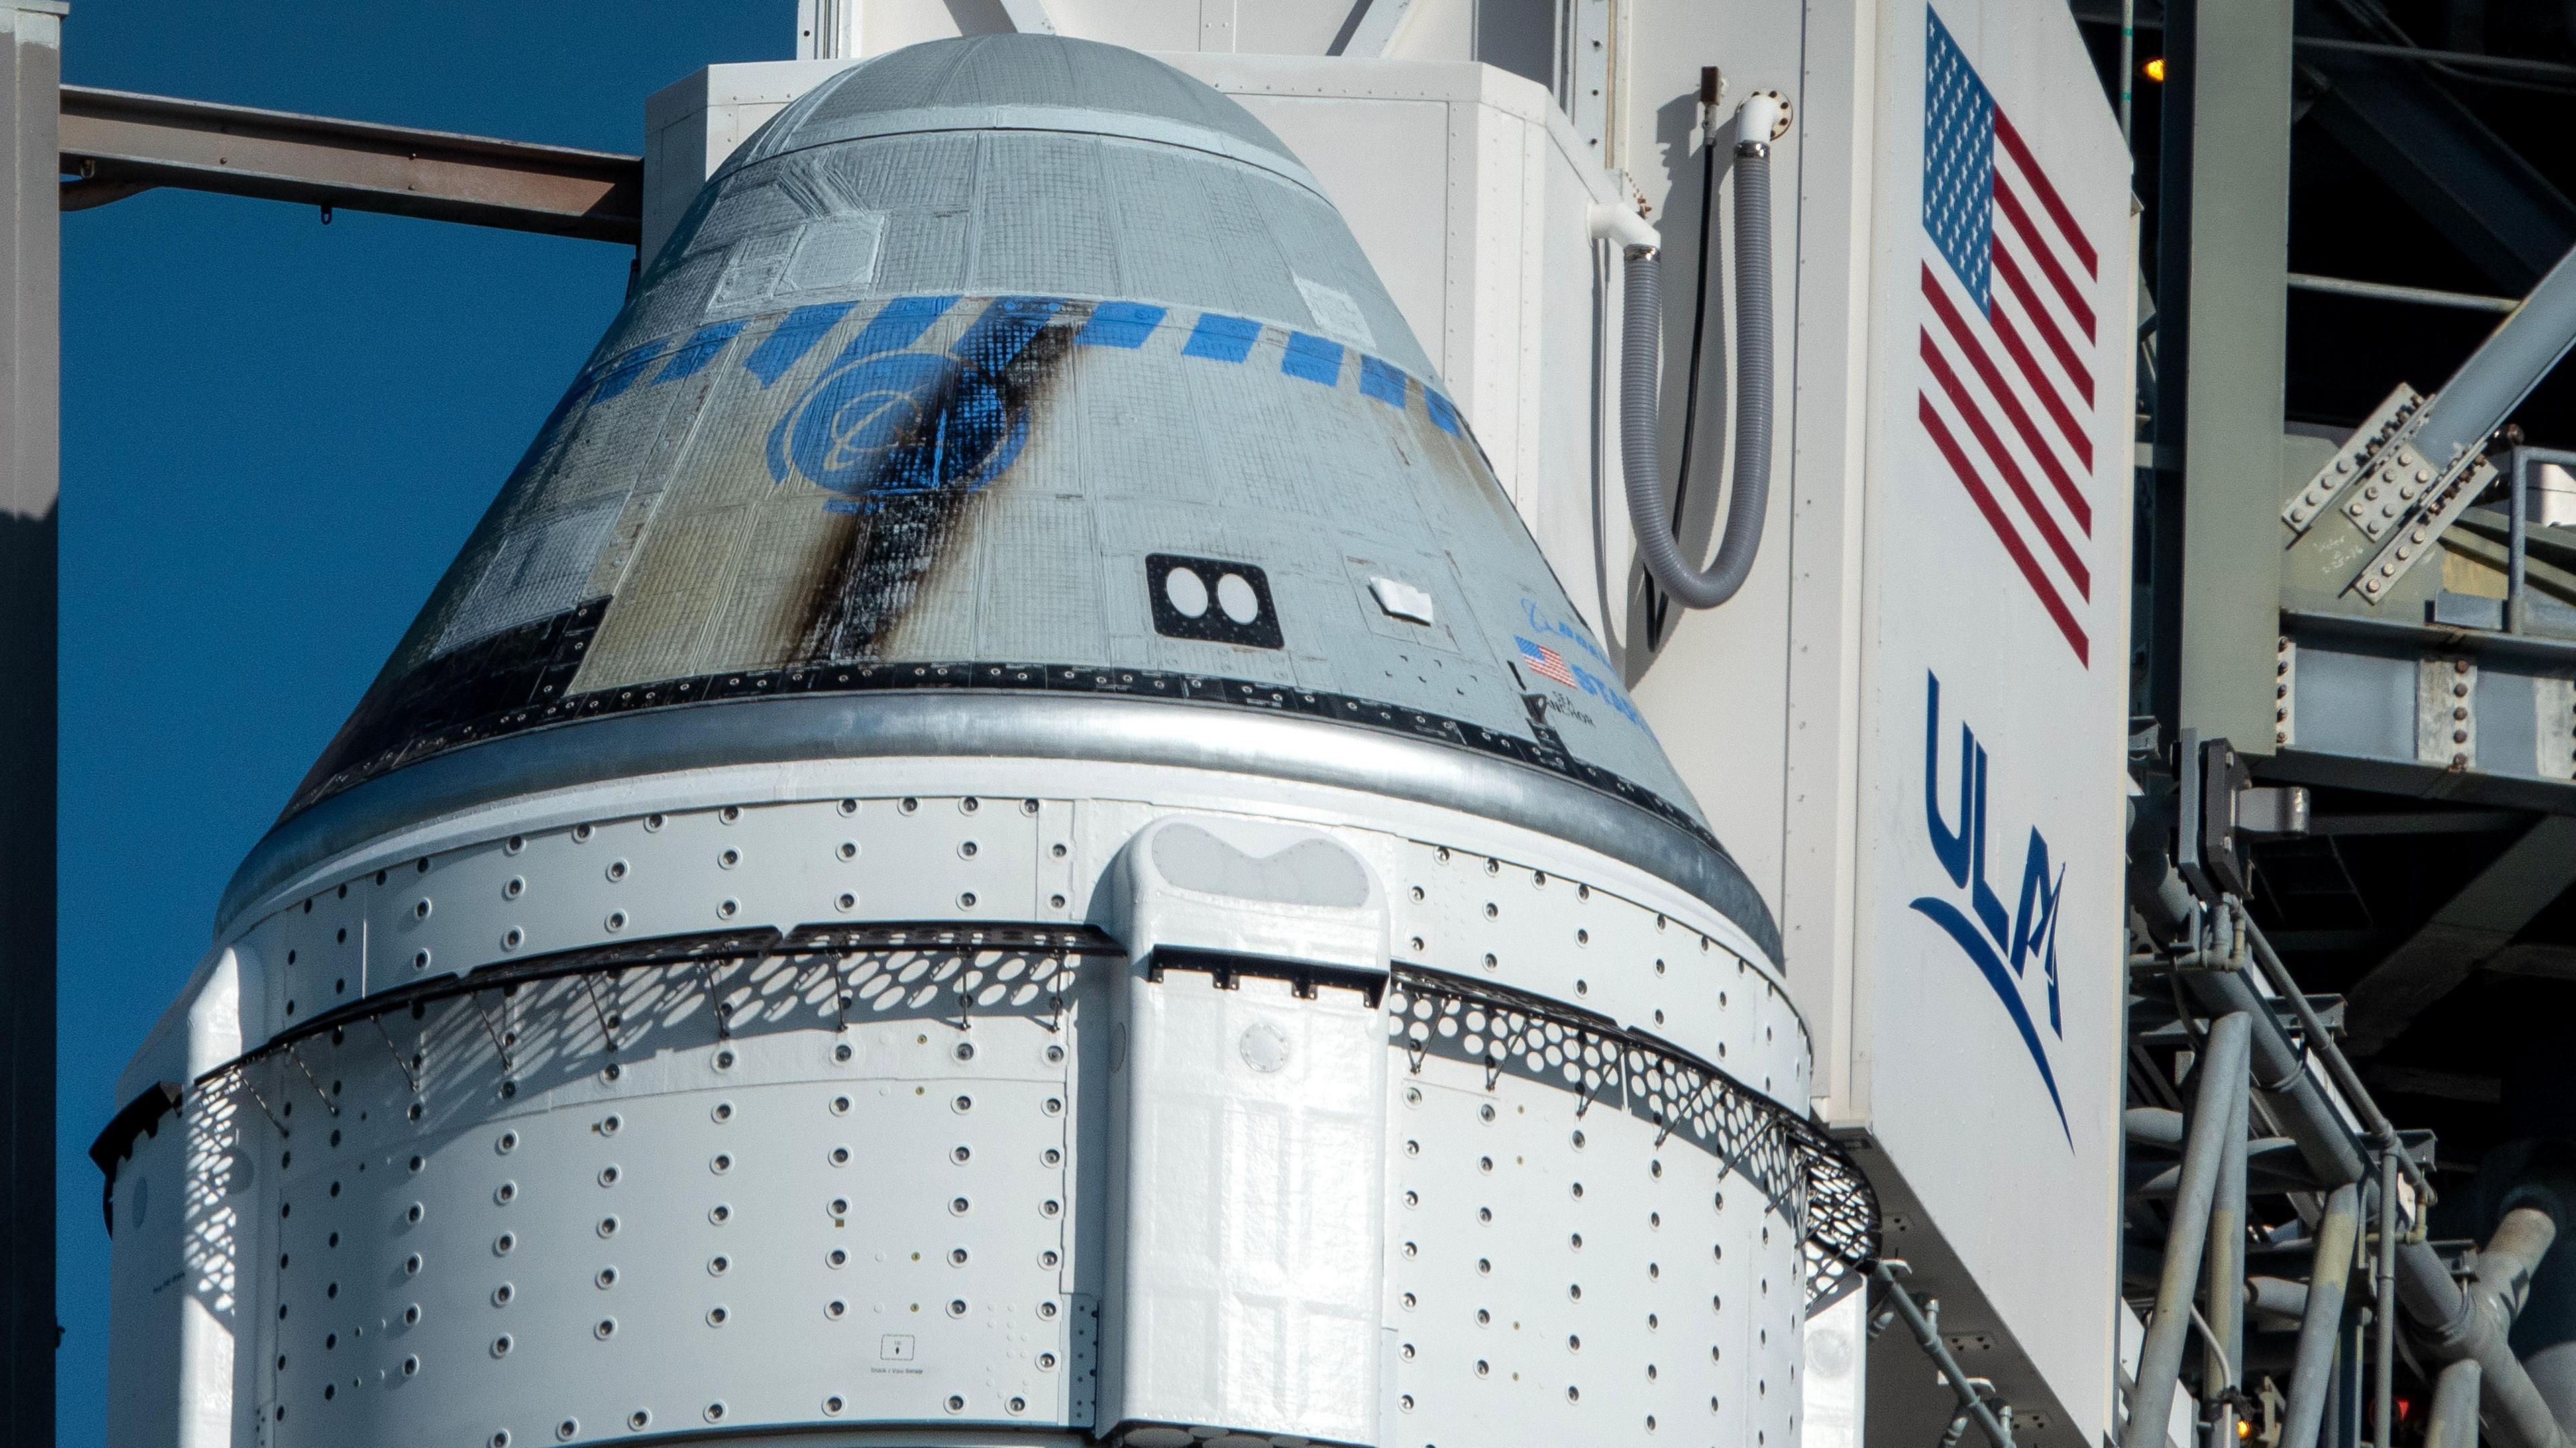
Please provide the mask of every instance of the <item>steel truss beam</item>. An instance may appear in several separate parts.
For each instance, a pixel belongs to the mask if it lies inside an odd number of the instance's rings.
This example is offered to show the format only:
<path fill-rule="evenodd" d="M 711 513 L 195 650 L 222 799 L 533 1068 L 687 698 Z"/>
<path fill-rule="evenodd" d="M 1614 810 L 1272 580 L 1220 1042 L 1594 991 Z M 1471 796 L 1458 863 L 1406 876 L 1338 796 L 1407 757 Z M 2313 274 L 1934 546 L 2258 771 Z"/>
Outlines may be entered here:
<path fill-rule="evenodd" d="M 60 206 L 67 211 L 108 203 L 154 187 L 169 187 L 639 245 L 641 235 L 642 161 L 639 157 L 76 86 L 60 87 L 60 169 L 80 179 L 64 183 Z"/>
<path fill-rule="evenodd" d="M 2304 53 L 2300 63 L 2329 83 L 2308 114 L 2345 148 L 2388 181 L 2392 188 L 2504 289 L 2524 292 L 2576 242 L 2576 203 L 2572 203 L 2413 60 L 2351 50 L 2315 48 Z M 2324 39 L 2363 42 L 2374 39 L 2335 0 L 2304 0 L 2298 11 L 2300 33 Z"/>

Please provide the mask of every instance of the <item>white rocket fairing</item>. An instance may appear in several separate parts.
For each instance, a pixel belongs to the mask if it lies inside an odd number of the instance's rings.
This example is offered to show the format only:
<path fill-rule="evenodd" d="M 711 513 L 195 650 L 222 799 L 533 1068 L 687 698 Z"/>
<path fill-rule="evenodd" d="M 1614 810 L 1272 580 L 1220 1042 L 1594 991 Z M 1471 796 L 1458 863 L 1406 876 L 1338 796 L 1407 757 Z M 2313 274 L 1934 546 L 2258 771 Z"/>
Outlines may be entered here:
<path fill-rule="evenodd" d="M 127 1074 L 128 1109 L 103 1141 L 115 1238 L 116 1442 L 513 1445 L 802 1431 L 849 1441 L 1450 1444 L 1648 1440 L 1790 1445 L 1802 1314 L 1869 1250 L 1867 1188 L 1806 1121 L 1808 1039 L 1777 977 L 1775 927 L 1663 757 L 1340 218 L 1285 146 L 1231 100 L 1136 52 L 1044 36 L 927 43 L 853 67 L 788 108 L 710 181 L 371 691 L 227 892 L 210 960 Z"/>

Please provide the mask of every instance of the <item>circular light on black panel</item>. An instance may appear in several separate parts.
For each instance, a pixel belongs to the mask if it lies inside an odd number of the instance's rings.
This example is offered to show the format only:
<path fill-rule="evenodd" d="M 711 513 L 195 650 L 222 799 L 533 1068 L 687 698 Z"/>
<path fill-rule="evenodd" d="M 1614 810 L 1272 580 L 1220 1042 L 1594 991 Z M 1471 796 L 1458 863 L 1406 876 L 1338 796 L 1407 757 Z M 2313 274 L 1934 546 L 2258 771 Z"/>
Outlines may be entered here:
<path fill-rule="evenodd" d="M 1147 556 L 1145 568 L 1148 597 L 1157 632 L 1163 636 L 1271 649 L 1283 648 L 1284 641 L 1265 571 L 1251 563 L 1155 553 Z"/>

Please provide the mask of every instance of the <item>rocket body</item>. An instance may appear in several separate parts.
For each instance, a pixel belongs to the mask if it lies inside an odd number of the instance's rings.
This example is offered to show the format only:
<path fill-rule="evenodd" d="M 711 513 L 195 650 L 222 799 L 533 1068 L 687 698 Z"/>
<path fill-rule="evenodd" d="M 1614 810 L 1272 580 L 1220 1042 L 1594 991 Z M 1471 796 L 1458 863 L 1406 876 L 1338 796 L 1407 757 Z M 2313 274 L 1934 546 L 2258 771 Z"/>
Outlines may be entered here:
<path fill-rule="evenodd" d="M 1045 36 L 918 45 L 854 67 L 790 107 L 709 182 L 377 682 L 228 891 L 207 965 L 127 1074 L 129 1109 L 111 1131 L 118 1442 L 519 1444 L 808 1432 L 897 1441 L 1475 1443 L 1795 1440 L 1800 1322 L 1852 1265 L 1819 1225 L 1866 1192 L 1805 1118 L 1809 1044 L 1777 975 L 1777 930 L 1663 757 L 1340 218 L 1286 148 L 1230 100 L 1136 53 Z"/>

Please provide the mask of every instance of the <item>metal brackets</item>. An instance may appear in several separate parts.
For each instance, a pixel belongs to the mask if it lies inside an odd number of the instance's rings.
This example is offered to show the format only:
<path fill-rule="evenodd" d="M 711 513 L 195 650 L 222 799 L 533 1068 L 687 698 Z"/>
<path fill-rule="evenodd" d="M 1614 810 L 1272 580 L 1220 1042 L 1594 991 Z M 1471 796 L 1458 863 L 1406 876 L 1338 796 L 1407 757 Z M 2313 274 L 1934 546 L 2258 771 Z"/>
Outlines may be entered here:
<path fill-rule="evenodd" d="M 1939 1332 L 1937 1298 L 1918 1304 L 1898 1280 L 1912 1270 L 1902 1259 L 1882 1259 L 1873 1265 L 1872 1274 L 1883 1286 L 1883 1314 L 1871 1327 L 1873 1335 L 1883 1328 L 1889 1315 L 1902 1319 L 1957 1400 L 1958 1412 L 1941 1442 L 1955 1446 L 1971 1422 L 1979 1428 L 1993 1448 L 2016 1448 L 2011 1427 L 2012 1409 L 2009 1403 L 1988 1400 L 1995 1392 L 1991 1381 L 1970 1376 L 1960 1365 Z"/>
<path fill-rule="evenodd" d="M 2347 585 L 2347 592 L 2355 592 L 2376 604 L 2412 566 L 2433 550 L 2439 537 L 2499 475 L 2480 450 L 2473 448 L 2437 475 L 2430 466 L 2417 466 L 2401 485 L 2402 497 L 2384 499 L 2378 506 L 2382 532 L 2393 533 Z"/>
<path fill-rule="evenodd" d="M 2435 656 L 2418 659 L 2416 701 L 2416 755 L 2419 762 L 2463 771 L 2476 765 L 2477 722 L 2474 707 L 2477 695 L 2478 665 L 2473 658 Z"/>
<path fill-rule="evenodd" d="M 2424 466 L 2407 443 L 2422 417 L 2422 396 L 2402 382 L 2364 421 L 2329 462 L 2288 499 L 2280 515 L 2295 541 L 2362 479 L 2373 479 L 2392 492 L 2397 486 L 2396 474 Z M 2369 533 L 2366 509 L 2376 507 L 2377 495 L 2358 497 L 2344 511 Z"/>
<path fill-rule="evenodd" d="M 2280 514 L 2293 546 L 2330 510 L 2341 513 L 2370 540 L 2380 545 L 2345 587 L 2373 604 L 2387 596 L 2400 578 L 2433 549 L 2440 535 L 2499 475 L 2475 447 L 2446 462 L 2425 456 L 2412 445 L 2430 410 L 2425 397 L 2401 383 L 2364 422 L 2329 462 L 2287 500 Z"/>

